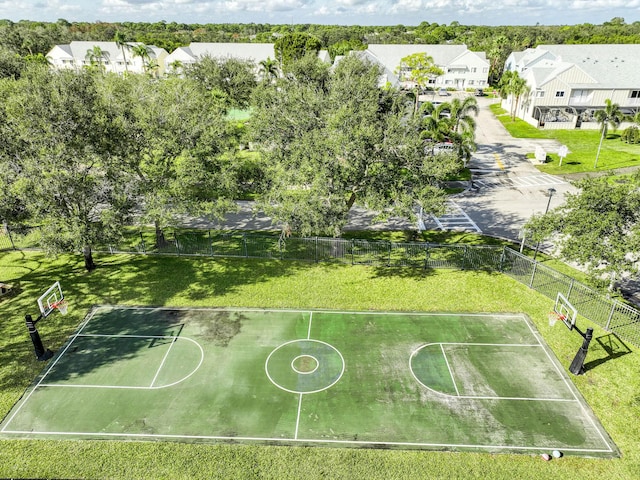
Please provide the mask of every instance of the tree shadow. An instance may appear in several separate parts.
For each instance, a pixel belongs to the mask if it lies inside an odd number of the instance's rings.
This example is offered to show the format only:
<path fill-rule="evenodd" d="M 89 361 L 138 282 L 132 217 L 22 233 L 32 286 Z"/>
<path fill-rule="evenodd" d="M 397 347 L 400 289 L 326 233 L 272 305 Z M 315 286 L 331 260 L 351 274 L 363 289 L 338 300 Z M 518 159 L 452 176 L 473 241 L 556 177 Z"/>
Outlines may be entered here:
<path fill-rule="evenodd" d="M 605 355 L 585 363 L 584 366 L 584 370 L 587 371 L 592 369 L 606 362 L 633 352 L 620 338 L 613 333 L 609 333 L 600 337 L 594 338 L 601 348 L 597 351 L 601 349 Z M 593 348 L 589 350 L 591 354 L 595 353 Z"/>

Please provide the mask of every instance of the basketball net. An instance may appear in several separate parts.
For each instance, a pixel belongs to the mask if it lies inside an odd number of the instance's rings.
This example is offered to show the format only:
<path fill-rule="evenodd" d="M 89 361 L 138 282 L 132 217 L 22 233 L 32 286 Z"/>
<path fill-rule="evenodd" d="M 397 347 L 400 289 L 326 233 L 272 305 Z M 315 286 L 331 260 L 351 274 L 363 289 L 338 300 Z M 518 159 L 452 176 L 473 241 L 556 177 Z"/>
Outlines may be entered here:
<path fill-rule="evenodd" d="M 559 321 L 564 321 L 565 316 L 554 311 L 553 312 L 549 312 L 548 317 L 549 322 L 549 326 L 554 327 L 558 320 Z"/>
<path fill-rule="evenodd" d="M 66 315 L 68 310 L 68 303 L 63 299 L 52 305 L 52 306 L 59 311 L 62 315 Z"/>

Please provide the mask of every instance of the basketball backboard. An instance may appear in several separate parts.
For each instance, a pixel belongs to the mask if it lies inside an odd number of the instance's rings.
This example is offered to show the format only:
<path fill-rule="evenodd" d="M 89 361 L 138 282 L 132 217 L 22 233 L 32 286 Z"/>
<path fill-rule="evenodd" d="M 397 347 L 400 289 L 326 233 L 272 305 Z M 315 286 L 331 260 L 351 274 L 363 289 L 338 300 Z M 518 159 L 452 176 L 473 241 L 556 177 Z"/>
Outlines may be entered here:
<path fill-rule="evenodd" d="M 555 313 L 558 314 L 559 318 L 563 321 L 569 330 L 573 329 L 576 323 L 577 311 L 573 305 L 569 302 L 563 294 L 559 292 L 557 296 L 554 308 Z"/>
<path fill-rule="evenodd" d="M 63 300 L 64 296 L 59 282 L 57 280 L 53 285 L 46 290 L 37 300 L 39 308 L 43 318 L 48 316 L 56 307 L 57 303 Z"/>

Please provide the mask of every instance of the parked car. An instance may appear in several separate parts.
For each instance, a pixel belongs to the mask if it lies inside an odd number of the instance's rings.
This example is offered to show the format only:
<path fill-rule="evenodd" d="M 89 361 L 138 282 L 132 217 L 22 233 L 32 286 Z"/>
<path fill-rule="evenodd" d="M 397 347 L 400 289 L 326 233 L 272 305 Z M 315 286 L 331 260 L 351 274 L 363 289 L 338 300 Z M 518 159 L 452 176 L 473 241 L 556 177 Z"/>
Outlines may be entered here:
<path fill-rule="evenodd" d="M 450 96 L 450 92 L 444 88 L 440 88 L 442 89 L 439 89 L 438 94 L 440 96 Z"/>
<path fill-rule="evenodd" d="M 478 88 L 477 90 L 476 88 L 474 95 L 476 96 L 480 96 L 480 97 L 485 95 L 483 89 Z"/>

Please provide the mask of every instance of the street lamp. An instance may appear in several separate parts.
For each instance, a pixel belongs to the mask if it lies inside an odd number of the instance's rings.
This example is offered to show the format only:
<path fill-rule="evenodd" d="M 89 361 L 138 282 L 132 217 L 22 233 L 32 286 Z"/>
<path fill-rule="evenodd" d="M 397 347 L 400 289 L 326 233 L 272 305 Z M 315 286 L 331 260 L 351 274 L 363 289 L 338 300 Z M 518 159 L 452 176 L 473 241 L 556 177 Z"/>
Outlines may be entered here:
<path fill-rule="evenodd" d="M 546 215 L 548 213 L 552 196 L 556 193 L 555 189 L 551 187 L 547 190 L 548 194 L 548 200 L 544 214 Z M 541 242 L 539 240 L 536 245 L 536 246 L 533 259 L 535 262 L 539 248 Z"/>

